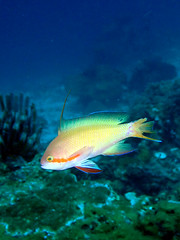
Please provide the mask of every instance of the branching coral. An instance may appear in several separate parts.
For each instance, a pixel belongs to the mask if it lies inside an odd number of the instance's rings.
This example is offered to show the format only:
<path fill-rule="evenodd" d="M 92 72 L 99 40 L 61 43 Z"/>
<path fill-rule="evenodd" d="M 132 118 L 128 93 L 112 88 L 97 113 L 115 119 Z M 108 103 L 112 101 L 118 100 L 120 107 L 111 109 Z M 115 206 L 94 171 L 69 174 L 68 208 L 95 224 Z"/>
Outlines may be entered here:
<path fill-rule="evenodd" d="M 0 105 L 1 109 L 0 116 L 0 157 L 2 161 L 8 165 L 12 160 L 13 162 L 14 157 L 20 156 L 26 160 L 26 161 L 30 161 L 34 156 L 37 152 L 37 148 L 39 144 L 39 142 L 41 131 L 41 126 L 38 124 L 36 111 L 34 103 L 30 104 L 30 100 L 29 97 L 24 97 L 22 93 L 18 96 L 12 95 L 14 94 L 9 94 L 4 97 L 0 94 Z"/>

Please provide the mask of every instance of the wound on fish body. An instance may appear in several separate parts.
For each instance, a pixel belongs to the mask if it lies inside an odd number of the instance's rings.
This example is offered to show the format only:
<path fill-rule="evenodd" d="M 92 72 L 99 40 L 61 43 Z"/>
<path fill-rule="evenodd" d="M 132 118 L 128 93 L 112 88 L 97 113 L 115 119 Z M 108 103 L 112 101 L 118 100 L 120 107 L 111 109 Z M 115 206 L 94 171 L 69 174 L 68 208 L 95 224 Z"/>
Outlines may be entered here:
<path fill-rule="evenodd" d="M 64 108 L 69 94 L 68 94 L 63 105 L 58 132 L 58 136 L 49 144 L 41 160 L 41 167 L 45 169 L 58 170 L 62 170 L 74 167 L 86 173 L 100 173 L 102 170 L 89 158 L 92 158 L 101 155 L 107 156 L 122 155 L 135 151 L 130 144 L 125 143 L 125 139 L 133 137 L 152 140 L 158 142 L 162 141 L 143 135 L 147 133 L 149 134 L 154 133 L 153 128 L 153 122 L 146 122 L 148 118 L 143 118 L 136 121 L 127 123 L 128 116 L 126 113 L 114 112 L 100 112 L 92 113 L 84 117 L 77 118 L 66 120 L 63 117 Z"/>

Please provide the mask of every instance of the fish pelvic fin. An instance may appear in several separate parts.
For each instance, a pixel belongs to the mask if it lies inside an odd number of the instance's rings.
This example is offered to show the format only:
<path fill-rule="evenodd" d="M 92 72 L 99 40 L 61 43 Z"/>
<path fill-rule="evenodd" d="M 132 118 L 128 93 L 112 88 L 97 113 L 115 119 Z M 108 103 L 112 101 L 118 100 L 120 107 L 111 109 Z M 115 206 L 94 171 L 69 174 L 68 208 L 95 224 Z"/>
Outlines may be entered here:
<path fill-rule="evenodd" d="M 102 172 L 102 170 L 100 169 L 89 168 L 81 167 L 76 166 L 77 169 L 82 171 L 86 173 L 92 173 L 96 174 Z"/>
<path fill-rule="evenodd" d="M 97 164 L 90 160 L 86 159 L 84 160 L 75 166 L 75 168 L 76 168 L 86 173 L 100 173 L 102 171 L 98 166 Z"/>
<path fill-rule="evenodd" d="M 158 142 L 162 142 L 162 141 L 155 138 L 149 137 L 143 134 L 154 134 L 156 133 L 153 129 L 154 122 L 153 121 L 147 122 L 146 123 L 147 119 L 148 118 L 143 118 L 138 120 L 133 123 L 132 124 L 131 128 L 132 133 L 131 133 L 130 137 L 134 137 L 146 139 Z"/>

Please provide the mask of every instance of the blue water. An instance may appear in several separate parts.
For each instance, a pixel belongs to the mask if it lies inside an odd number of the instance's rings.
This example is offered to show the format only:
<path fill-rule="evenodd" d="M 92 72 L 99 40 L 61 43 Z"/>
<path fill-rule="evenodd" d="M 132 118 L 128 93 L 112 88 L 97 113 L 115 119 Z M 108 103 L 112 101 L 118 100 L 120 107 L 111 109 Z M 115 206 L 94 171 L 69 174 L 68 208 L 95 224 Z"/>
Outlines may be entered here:
<path fill-rule="evenodd" d="M 173 240 L 180 239 L 180 182 L 180 77 L 180 0 L 0 0 L 0 188 L 0 240 L 13 239 L 46 239 L 50 240 L 79 239 L 107 240 L 111 239 L 162 240 Z M 150 121 L 154 121 L 154 129 L 157 135 L 150 137 L 163 140 L 160 142 L 147 141 L 133 138 L 127 139 L 128 144 L 132 144 L 131 150 L 136 148 L 135 152 L 122 156 L 99 156 L 93 160 L 103 171 L 99 174 L 86 174 L 73 167 L 62 171 L 51 171 L 41 168 L 40 160 L 50 142 L 57 136 L 60 116 L 64 100 L 71 89 L 64 111 L 64 118 L 74 118 L 98 111 L 108 111 L 129 112 L 130 117 L 129 121 L 135 121 L 141 118 L 146 118 Z M 64 159 L 65 149 L 62 156 L 56 157 L 53 152 L 49 154 L 58 159 Z M 147 136 L 151 123 L 146 125 Z M 132 131 L 131 124 L 125 137 Z M 73 155 L 67 158 L 68 163 Z M 74 144 L 73 139 L 68 145 Z"/>
<path fill-rule="evenodd" d="M 122 0 L 89 0 L 85 1 L 79 0 L 74 1 L 58 0 L 49 1 L 47 0 L 29 0 L 25 1 L 21 0 L 0 0 L 0 75 L 1 87 L 8 90 L 36 88 L 37 82 L 42 81 L 46 87 L 50 79 L 56 83 L 64 76 L 82 71 L 90 65 L 97 64 L 107 64 L 113 66 L 117 66 L 130 75 L 133 68 L 138 62 L 145 58 L 160 56 L 163 60 L 172 63 L 179 69 L 180 54 L 180 33 L 179 29 L 180 21 L 180 2 L 176 0 L 153 0 L 149 1 L 139 0 L 130 0 L 126 1 Z M 30 82 L 27 87 L 25 82 Z"/>

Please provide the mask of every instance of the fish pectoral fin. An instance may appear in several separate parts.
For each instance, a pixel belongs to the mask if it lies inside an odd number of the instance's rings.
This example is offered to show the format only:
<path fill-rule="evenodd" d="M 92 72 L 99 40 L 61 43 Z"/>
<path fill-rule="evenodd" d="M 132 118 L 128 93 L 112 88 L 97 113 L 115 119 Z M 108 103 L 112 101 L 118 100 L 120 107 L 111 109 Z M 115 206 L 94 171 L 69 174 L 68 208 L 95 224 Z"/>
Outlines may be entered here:
<path fill-rule="evenodd" d="M 88 158 L 91 153 L 93 149 L 93 147 L 90 147 L 86 146 L 82 148 L 75 152 L 70 156 L 69 157 L 68 159 L 72 159 L 72 160 L 78 157 L 78 161 L 79 160 L 83 159 Z"/>
<path fill-rule="evenodd" d="M 98 166 L 97 164 L 90 160 L 87 160 L 87 159 L 83 161 L 76 166 L 75 167 L 80 170 L 87 173 L 100 173 L 102 171 Z"/>
<path fill-rule="evenodd" d="M 112 146 L 103 152 L 102 155 L 109 156 L 117 155 L 121 155 L 129 153 L 135 151 L 135 150 L 130 144 L 126 143 L 123 142 L 125 141 L 121 141 L 117 143 Z"/>

